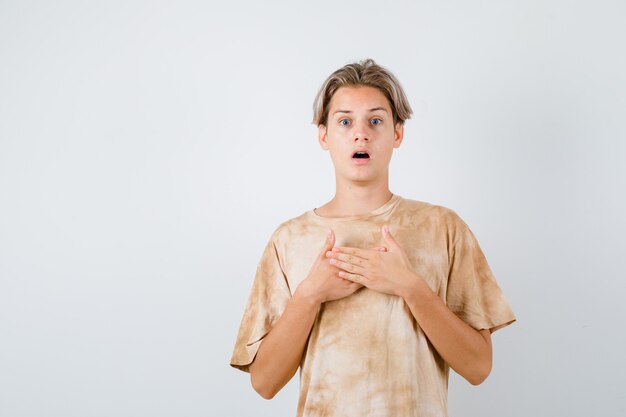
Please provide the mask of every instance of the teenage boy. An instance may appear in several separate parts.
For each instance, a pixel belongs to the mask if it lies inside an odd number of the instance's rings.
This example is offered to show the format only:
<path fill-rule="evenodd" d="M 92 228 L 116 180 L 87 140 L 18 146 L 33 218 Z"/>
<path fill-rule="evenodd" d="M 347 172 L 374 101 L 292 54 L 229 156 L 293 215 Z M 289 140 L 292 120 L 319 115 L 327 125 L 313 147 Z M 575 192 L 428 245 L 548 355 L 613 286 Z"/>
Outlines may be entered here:
<path fill-rule="evenodd" d="M 264 398 L 270 399 L 290 380 L 300 366 L 300 394 L 297 417 L 382 416 L 446 416 L 449 366 L 475 386 L 489 375 L 492 364 L 491 333 L 516 320 L 489 267 L 473 233 L 455 212 L 445 207 L 403 198 L 389 191 L 388 171 L 392 153 L 403 141 L 404 123 L 412 111 L 398 80 L 389 72 L 370 59 L 341 67 L 326 80 L 315 99 L 314 114 L 320 146 L 329 152 L 335 168 L 336 192 L 332 201 L 281 224 L 271 237 L 262 255 L 235 345 L 230 365 L 250 373 L 253 387 Z"/>

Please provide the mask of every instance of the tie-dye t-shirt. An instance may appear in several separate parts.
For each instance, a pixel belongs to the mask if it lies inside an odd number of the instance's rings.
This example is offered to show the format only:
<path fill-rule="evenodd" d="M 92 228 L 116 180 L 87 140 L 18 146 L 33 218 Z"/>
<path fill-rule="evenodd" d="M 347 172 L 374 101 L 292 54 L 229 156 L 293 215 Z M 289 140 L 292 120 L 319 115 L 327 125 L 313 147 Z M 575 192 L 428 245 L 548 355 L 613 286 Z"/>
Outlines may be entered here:
<path fill-rule="evenodd" d="M 350 246 L 369 249 L 383 244 L 381 226 L 387 223 L 393 236 L 406 253 L 416 273 L 425 280 L 455 314 L 475 329 L 488 329 L 492 332 L 515 321 L 514 315 L 491 271 L 474 235 L 460 217 L 451 209 L 394 195 L 384 205 L 364 215 L 338 218 L 321 217 L 312 210 L 282 224 L 276 229 L 264 250 L 242 320 L 231 361 L 232 366 L 247 371 L 263 339 L 277 322 L 298 285 L 305 279 L 321 249 L 329 228 L 335 231 L 337 246 Z M 449 368 L 432 346 L 402 298 L 362 288 L 350 296 L 323 304 L 314 322 L 300 365 L 300 392 L 297 417 L 408 417 L 447 417 L 447 392 Z"/>

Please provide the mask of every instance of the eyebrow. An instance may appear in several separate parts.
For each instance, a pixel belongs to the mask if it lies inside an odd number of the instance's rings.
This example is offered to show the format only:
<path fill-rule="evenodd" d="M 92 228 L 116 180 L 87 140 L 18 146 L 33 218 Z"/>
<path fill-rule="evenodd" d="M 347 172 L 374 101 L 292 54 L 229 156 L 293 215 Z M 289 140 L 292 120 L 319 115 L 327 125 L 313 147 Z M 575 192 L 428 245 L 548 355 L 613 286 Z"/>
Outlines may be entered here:
<path fill-rule="evenodd" d="M 387 112 L 387 111 L 388 110 L 383 107 L 376 107 L 368 110 L 370 112 L 381 110 Z M 350 110 L 338 110 L 334 112 L 333 111 L 333 115 L 337 113 L 352 113 L 352 111 Z"/>

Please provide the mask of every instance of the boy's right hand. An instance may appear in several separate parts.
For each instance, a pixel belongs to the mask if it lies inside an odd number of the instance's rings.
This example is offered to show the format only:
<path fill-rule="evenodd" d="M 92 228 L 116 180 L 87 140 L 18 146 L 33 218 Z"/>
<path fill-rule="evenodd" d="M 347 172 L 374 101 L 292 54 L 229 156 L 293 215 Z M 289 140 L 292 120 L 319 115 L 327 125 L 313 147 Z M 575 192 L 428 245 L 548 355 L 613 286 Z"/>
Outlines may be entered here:
<path fill-rule="evenodd" d="M 341 270 L 335 266 L 331 264 L 326 256 L 326 252 L 330 251 L 334 247 L 335 241 L 334 231 L 330 230 L 326 240 L 320 253 L 316 259 L 306 279 L 302 281 L 297 290 L 302 296 L 310 296 L 320 304 L 329 301 L 341 299 L 351 294 L 363 286 L 342 278 L 338 275 Z"/>

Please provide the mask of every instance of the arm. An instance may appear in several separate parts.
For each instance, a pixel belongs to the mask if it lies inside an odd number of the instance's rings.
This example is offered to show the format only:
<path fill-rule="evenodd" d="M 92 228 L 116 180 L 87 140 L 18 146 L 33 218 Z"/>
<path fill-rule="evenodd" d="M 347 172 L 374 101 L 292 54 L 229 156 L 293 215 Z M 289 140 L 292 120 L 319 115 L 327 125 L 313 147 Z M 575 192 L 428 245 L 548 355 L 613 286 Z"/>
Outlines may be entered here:
<path fill-rule="evenodd" d="M 441 357 L 458 373 L 474 386 L 483 382 L 489 375 L 492 365 L 491 330 L 485 329 L 479 331 L 471 327 L 452 312 L 437 295 L 430 288 L 425 281 L 413 273 L 413 277 L 407 276 L 406 280 L 413 283 L 413 287 L 402 288 L 399 295 L 403 298 L 409 307 L 411 312 Z"/>
<path fill-rule="evenodd" d="M 256 356 L 249 368 L 253 387 L 263 398 L 270 399 L 293 377 L 300 363 L 304 348 L 321 303 L 312 296 L 297 290 L 276 325 L 262 341 Z"/>
<path fill-rule="evenodd" d="M 470 326 L 453 313 L 437 295 L 430 288 L 427 283 L 410 268 L 410 263 L 401 247 L 395 241 L 387 229 L 383 227 L 383 236 L 388 246 L 388 251 L 384 252 L 354 248 L 335 248 L 327 253 L 331 263 L 342 270 L 339 275 L 344 278 L 361 284 L 376 291 L 399 296 L 404 299 L 416 320 L 441 357 L 458 373 L 471 383 L 477 385 L 484 381 L 490 372 L 492 364 L 491 335 L 488 329 L 478 331 Z"/>
<path fill-rule="evenodd" d="M 339 269 L 329 264 L 325 259 L 325 254 L 332 249 L 335 241 L 334 233 L 330 231 L 323 248 L 316 260 L 307 278 L 299 285 L 280 318 L 274 327 L 265 337 L 260 345 L 255 358 L 249 367 L 253 387 L 264 399 L 270 399 L 292 378 L 299 366 L 306 343 L 316 317 L 322 303 L 328 301 L 343 298 L 355 292 L 361 285 L 341 278 L 338 274 Z"/>

